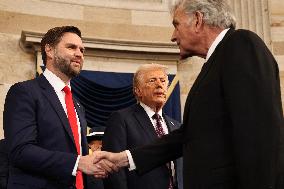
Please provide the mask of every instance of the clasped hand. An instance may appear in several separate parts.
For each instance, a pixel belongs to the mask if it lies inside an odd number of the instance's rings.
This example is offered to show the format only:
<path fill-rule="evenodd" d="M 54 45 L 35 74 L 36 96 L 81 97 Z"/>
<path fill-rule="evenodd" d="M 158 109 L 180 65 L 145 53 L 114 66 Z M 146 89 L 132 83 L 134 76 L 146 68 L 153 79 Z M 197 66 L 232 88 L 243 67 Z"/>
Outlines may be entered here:
<path fill-rule="evenodd" d="M 93 175 L 97 178 L 105 178 L 110 174 L 114 172 L 116 172 L 121 168 L 127 166 L 128 166 L 128 160 L 127 156 L 125 152 L 115 153 L 108 152 L 104 151 L 95 151 L 92 155 L 81 156 L 79 162 L 78 166 L 78 170 L 79 170 L 89 175 Z"/>

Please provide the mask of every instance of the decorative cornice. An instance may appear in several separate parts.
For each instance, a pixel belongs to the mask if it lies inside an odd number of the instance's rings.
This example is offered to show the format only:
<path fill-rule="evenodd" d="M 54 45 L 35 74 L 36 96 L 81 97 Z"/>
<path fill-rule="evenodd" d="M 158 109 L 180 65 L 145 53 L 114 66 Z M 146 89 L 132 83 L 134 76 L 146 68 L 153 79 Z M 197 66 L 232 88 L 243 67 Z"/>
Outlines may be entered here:
<path fill-rule="evenodd" d="M 167 12 L 169 7 L 169 2 L 170 4 L 172 0 L 158 0 L 152 1 L 154 0 L 149 1 L 143 0 L 145 1 L 138 0 L 138 1 L 112 0 L 103 1 L 101 0 L 79 0 L 81 1 L 75 0 L 48 0 L 53 2 L 62 3 L 76 5 L 90 6 L 101 7 L 113 8 L 126 9 L 135 10 L 152 11 Z"/>
<path fill-rule="evenodd" d="M 87 55 L 89 51 L 95 50 L 106 51 L 112 51 L 126 53 L 139 53 L 146 54 L 167 55 L 178 56 L 179 52 L 178 48 L 175 43 L 152 42 L 138 41 L 122 40 L 90 38 L 86 37 L 81 37 L 86 50 Z M 20 42 L 20 46 L 26 51 L 29 52 L 40 51 L 40 42 L 44 34 L 35 32 L 27 31 L 22 31 Z"/>

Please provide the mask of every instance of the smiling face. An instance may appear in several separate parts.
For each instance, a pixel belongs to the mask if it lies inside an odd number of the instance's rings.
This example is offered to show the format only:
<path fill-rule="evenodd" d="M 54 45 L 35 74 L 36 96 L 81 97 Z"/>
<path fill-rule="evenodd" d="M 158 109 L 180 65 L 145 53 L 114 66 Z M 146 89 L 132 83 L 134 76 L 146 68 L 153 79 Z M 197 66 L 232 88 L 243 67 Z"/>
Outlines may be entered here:
<path fill-rule="evenodd" d="M 73 33 L 67 32 L 62 37 L 60 41 L 55 47 L 51 47 L 47 44 L 46 50 L 47 56 L 49 61 L 47 61 L 47 68 L 57 75 L 59 77 L 64 81 L 69 80 L 79 74 L 82 68 L 84 59 L 84 49 L 83 44 L 81 39 L 77 34 Z"/>
<path fill-rule="evenodd" d="M 156 70 L 151 70 L 145 71 L 142 73 L 138 84 L 135 89 L 135 93 L 138 98 L 140 101 L 148 106 L 156 112 L 158 112 L 164 105 L 166 101 L 166 96 L 168 85 L 168 77 L 164 71 L 159 69 L 154 69 Z"/>

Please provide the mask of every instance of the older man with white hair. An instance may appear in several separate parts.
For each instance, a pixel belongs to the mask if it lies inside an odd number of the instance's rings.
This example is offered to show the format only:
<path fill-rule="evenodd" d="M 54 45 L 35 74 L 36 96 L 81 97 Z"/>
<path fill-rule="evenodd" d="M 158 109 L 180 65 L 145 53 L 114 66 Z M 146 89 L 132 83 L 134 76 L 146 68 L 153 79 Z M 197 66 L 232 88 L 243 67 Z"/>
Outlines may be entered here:
<path fill-rule="evenodd" d="M 178 0 L 172 9 L 174 31 L 171 39 L 179 46 L 181 59 L 193 56 L 198 56 L 205 59 L 205 63 L 191 89 L 185 104 L 183 122 L 182 127 L 150 145 L 143 147 L 130 149 L 127 153 L 123 152 L 116 154 L 109 154 L 104 157 L 115 161 L 117 165 L 124 166 L 135 164 L 137 172 L 141 174 L 146 172 L 159 165 L 183 155 L 184 164 L 183 168 L 184 188 L 189 189 L 278 189 L 283 188 L 283 161 L 280 157 L 283 150 L 281 143 L 283 139 L 283 113 L 282 108 L 278 65 L 270 51 L 259 37 L 253 32 L 241 29 L 235 30 L 235 19 L 225 0 Z"/>

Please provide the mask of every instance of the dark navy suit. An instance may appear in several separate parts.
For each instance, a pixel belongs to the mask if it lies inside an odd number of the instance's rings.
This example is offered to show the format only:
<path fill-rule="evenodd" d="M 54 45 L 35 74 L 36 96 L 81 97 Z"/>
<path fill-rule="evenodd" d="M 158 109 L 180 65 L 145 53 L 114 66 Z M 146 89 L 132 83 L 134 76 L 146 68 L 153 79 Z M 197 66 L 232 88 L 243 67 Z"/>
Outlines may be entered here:
<path fill-rule="evenodd" d="M 8 146 L 10 164 L 9 173 L 8 189 L 29 189 L 38 188 L 55 189 L 74 188 L 75 178 L 72 173 L 77 157 L 75 145 L 68 119 L 66 114 L 53 88 L 42 74 L 38 78 L 31 80 L 18 83 L 12 86 L 8 92 L 5 103 L 4 112 L 4 133 L 7 140 Z M 77 101 L 73 101 L 81 124 L 81 135 L 82 151 L 83 155 L 87 154 L 86 129 L 86 121 L 84 117 L 84 111 Z"/>
<path fill-rule="evenodd" d="M 7 185 L 8 175 L 8 156 L 6 141 L 5 139 L 1 139 L 0 142 L 0 189 L 6 189 Z"/>

